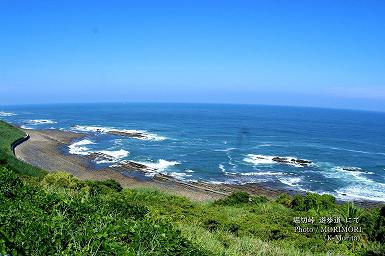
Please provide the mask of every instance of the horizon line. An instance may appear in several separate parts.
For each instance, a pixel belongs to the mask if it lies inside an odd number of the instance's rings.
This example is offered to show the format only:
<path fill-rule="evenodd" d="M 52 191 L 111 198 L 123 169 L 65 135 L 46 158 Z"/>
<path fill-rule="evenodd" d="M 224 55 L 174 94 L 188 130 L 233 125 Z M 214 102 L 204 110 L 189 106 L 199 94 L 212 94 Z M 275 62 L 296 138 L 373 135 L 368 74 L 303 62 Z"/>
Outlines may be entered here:
<path fill-rule="evenodd" d="M 284 105 L 276 104 L 242 103 L 218 102 L 176 102 L 154 101 L 101 101 L 97 102 L 59 102 L 37 103 L 13 104 L 0 104 L 0 107 L 9 107 L 26 106 L 49 105 L 69 105 L 82 104 L 86 105 L 99 104 L 174 104 L 207 105 L 224 105 L 247 106 L 275 107 L 298 108 L 304 108 L 330 110 L 353 111 L 366 112 L 381 113 L 385 113 L 385 111 L 383 110 L 362 109 L 348 108 L 340 107 L 342 108 L 334 107 L 319 106 L 297 105 Z"/>

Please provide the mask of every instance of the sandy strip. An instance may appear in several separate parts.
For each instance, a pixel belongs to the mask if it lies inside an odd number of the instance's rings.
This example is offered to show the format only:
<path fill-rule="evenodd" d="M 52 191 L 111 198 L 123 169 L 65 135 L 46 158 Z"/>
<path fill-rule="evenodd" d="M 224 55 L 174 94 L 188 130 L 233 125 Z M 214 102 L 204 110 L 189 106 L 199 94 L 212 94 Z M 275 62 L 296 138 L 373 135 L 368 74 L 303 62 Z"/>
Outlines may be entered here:
<path fill-rule="evenodd" d="M 104 170 L 95 170 L 91 167 L 89 158 L 76 155 L 65 154 L 63 151 L 72 141 L 85 137 L 85 134 L 54 130 L 24 130 L 30 135 L 30 139 L 15 148 L 15 153 L 18 159 L 50 171 L 66 171 L 81 179 L 102 180 L 109 179 L 113 179 L 119 182 L 123 187 L 132 188 L 138 188 L 143 187 L 152 188 L 156 188 L 163 191 L 187 197 L 196 201 L 206 201 L 219 199 L 233 191 L 243 190 L 255 194 L 260 194 L 270 196 L 275 196 L 281 192 L 254 185 L 239 186 L 223 185 L 217 185 L 202 183 L 185 183 L 164 175 L 156 175 L 154 179 L 149 181 L 139 181 L 133 178 L 122 175 L 120 172 L 108 169 Z"/>

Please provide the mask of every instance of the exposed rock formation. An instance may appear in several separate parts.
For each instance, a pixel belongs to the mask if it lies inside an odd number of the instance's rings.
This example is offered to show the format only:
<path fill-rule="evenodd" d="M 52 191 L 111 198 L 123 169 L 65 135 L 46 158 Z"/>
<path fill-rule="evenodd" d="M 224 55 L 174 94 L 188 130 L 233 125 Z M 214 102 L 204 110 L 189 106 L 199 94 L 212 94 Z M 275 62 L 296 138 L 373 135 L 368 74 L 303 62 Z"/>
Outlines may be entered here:
<path fill-rule="evenodd" d="M 274 157 L 272 160 L 279 163 L 286 164 L 299 165 L 303 167 L 306 167 L 313 163 L 312 162 L 308 160 L 298 159 L 293 158 L 279 157 Z"/>

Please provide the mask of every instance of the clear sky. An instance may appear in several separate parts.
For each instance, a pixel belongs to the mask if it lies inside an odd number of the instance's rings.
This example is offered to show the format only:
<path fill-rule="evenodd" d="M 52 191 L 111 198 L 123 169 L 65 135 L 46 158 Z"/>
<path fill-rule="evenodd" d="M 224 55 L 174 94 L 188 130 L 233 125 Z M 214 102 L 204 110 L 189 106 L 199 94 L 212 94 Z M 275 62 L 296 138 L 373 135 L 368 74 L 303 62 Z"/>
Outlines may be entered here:
<path fill-rule="evenodd" d="M 71 102 L 107 102 L 111 101 L 138 102 L 193 102 L 238 103 L 313 106 L 378 110 L 385 111 L 385 1 L 358 0 L 286 1 L 227 1 L 223 0 L 189 1 L 133 1 L 1 0 L 0 5 L 0 104 Z"/>

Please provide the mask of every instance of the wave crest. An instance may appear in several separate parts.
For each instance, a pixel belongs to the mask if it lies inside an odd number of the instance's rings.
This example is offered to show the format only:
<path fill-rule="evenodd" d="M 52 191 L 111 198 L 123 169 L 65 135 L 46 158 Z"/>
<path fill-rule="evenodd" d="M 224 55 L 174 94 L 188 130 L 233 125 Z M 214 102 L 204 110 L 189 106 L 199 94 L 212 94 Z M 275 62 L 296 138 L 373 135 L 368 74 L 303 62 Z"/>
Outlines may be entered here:
<path fill-rule="evenodd" d="M 29 125 L 34 125 L 49 124 L 56 124 L 57 122 L 52 120 L 44 119 L 35 119 L 33 120 L 29 120 L 25 123 L 31 124 Z"/>
<path fill-rule="evenodd" d="M 11 112 L 0 111 L 0 115 L 1 117 L 5 117 L 14 116 L 18 114 Z"/>
<path fill-rule="evenodd" d="M 74 143 L 68 146 L 70 155 L 71 154 L 87 156 L 88 156 L 99 164 L 104 163 L 112 163 L 117 162 L 128 156 L 129 152 L 123 149 L 117 150 L 116 151 L 110 150 L 91 151 L 87 146 L 88 145 L 96 144 L 93 141 L 85 139 Z"/>
<path fill-rule="evenodd" d="M 280 164 L 284 164 L 293 166 L 298 167 L 306 167 L 312 164 L 312 162 L 308 160 L 300 159 L 298 159 L 294 157 L 289 157 L 287 156 L 283 157 L 266 155 L 248 154 L 243 160 L 254 165 L 261 165 Z"/>
<path fill-rule="evenodd" d="M 113 135 L 117 135 L 130 137 L 142 140 L 157 141 L 162 141 L 166 139 L 166 137 L 160 136 L 156 134 L 150 133 L 144 130 L 136 130 L 118 129 L 109 127 L 91 126 L 86 126 L 76 125 L 72 127 L 72 130 L 83 132 L 105 133 L 111 134 Z"/>

